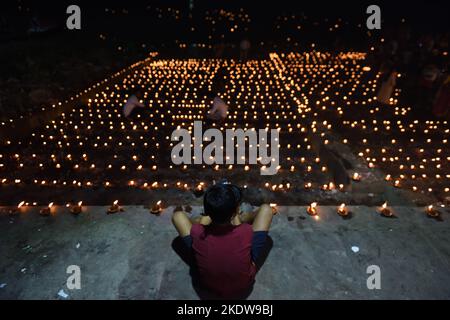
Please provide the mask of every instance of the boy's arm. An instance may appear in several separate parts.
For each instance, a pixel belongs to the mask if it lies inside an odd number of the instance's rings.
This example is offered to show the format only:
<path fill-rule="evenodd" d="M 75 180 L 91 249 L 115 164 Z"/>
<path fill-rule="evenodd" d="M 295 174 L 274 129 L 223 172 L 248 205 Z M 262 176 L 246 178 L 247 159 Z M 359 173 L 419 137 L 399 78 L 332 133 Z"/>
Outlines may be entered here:
<path fill-rule="evenodd" d="M 194 224 L 201 224 L 205 226 L 210 224 L 212 221 L 210 217 L 209 216 L 205 216 L 202 215 L 195 217 L 191 219 L 191 222 Z"/>
<path fill-rule="evenodd" d="M 270 227 L 273 217 L 276 213 L 276 209 L 267 204 L 264 204 L 259 208 L 253 212 L 245 213 L 241 214 L 240 218 L 242 222 L 253 224 L 253 231 L 268 231 Z"/>

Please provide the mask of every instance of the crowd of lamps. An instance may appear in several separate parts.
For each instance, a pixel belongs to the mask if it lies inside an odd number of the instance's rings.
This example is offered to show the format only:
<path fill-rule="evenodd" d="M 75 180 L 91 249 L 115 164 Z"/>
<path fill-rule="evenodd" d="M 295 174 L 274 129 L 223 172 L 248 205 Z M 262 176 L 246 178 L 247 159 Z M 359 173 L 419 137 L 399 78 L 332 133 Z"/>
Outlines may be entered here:
<path fill-rule="evenodd" d="M 335 185 L 326 166 L 312 148 L 311 134 L 318 135 L 322 144 L 328 145 L 336 130 L 343 138 L 341 143 L 351 146 L 367 165 L 368 170 L 381 169 L 386 173 L 385 180 L 395 187 L 440 196 L 449 195 L 450 157 L 448 145 L 449 129 L 447 121 L 422 121 L 414 118 L 409 107 L 399 105 L 401 90 L 397 88 L 388 106 L 378 106 L 375 98 L 380 76 L 365 64 L 365 53 L 347 52 L 334 55 L 328 52 L 311 51 L 302 53 L 279 54 L 273 53 L 266 59 L 241 62 L 231 59 L 154 59 L 156 54 L 131 66 L 59 104 L 80 100 L 75 107 L 20 141 L 5 141 L 0 154 L 0 187 L 13 186 L 19 188 L 31 185 L 50 188 L 65 187 L 86 189 L 124 187 L 150 190 L 176 188 L 200 194 L 212 181 L 199 181 L 198 176 L 210 175 L 217 177 L 224 174 L 245 179 L 245 186 L 262 187 L 274 192 L 288 192 L 294 188 L 307 190 L 316 189 L 325 192 L 345 189 L 344 185 Z M 255 128 L 280 129 L 280 173 L 273 177 L 260 177 L 256 172 L 260 169 L 250 165 L 174 166 L 170 160 L 170 151 L 173 146 L 169 136 L 174 129 L 181 127 L 193 131 L 193 121 L 203 119 L 211 103 L 209 96 L 212 81 L 219 68 L 225 68 L 225 89 L 218 93 L 231 108 L 226 122 L 215 126 L 221 129 L 234 128 L 250 129 Z M 123 117 L 121 109 L 129 95 L 139 90 L 144 93 L 140 98 L 149 113 L 131 120 Z M 356 184 L 364 179 L 360 172 L 349 173 L 349 178 Z M 82 202 L 70 206 L 72 213 L 82 213 Z M 308 213 L 318 218 L 316 204 L 309 207 Z M 110 213 L 120 212 L 122 208 L 116 203 L 110 207 Z M 50 204 L 40 214 L 49 215 L 52 209 Z M 160 213 L 160 204 L 153 204 L 153 212 Z M 338 214 L 345 215 L 347 207 L 341 205 Z M 86 104 L 81 102 L 85 94 L 90 94 Z M 380 213 L 389 216 L 385 207 Z"/>

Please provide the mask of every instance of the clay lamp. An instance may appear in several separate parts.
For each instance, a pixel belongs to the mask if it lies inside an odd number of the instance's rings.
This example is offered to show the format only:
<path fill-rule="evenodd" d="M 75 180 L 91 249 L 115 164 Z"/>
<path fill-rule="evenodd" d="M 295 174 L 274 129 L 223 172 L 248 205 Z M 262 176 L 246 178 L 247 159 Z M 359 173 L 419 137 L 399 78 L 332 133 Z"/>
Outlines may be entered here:
<path fill-rule="evenodd" d="M 160 215 L 162 211 L 161 202 L 163 201 L 159 200 L 156 204 L 151 207 L 150 213 L 156 215 Z"/>
<path fill-rule="evenodd" d="M 40 215 L 43 216 L 47 216 L 51 215 L 51 209 L 53 205 L 53 202 L 51 202 L 48 206 L 40 210 Z"/>
<path fill-rule="evenodd" d="M 438 219 L 440 218 L 440 212 L 435 209 L 434 209 L 433 205 L 429 205 L 426 210 L 427 216 L 431 218 Z"/>
<path fill-rule="evenodd" d="M 9 209 L 7 212 L 10 214 L 14 214 L 18 212 L 21 212 L 21 208 L 25 205 L 25 201 L 23 201 L 19 203 L 17 207 Z"/>
<path fill-rule="evenodd" d="M 312 202 L 314 203 L 311 203 L 309 207 L 307 209 L 307 213 L 312 216 L 317 216 L 317 202 Z"/>
<path fill-rule="evenodd" d="M 385 217 L 393 217 L 393 213 L 391 211 L 387 206 L 387 202 L 385 202 L 382 206 L 380 210 L 380 214 Z"/>
<path fill-rule="evenodd" d="M 111 214 L 116 213 L 120 211 L 124 211 L 123 210 L 118 204 L 118 200 L 115 200 L 112 205 L 108 208 L 107 214 Z"/>
<path fill-rule="evenodd" d="M 70 212 L 75 215 L 77 215 L 81 213 L 82 211 L 82 201 L 79 201 L 78 204 L 75 205 L 70 208 Z"/>
<path fill-rule="evenodd" d="M 348 216 L 349 213 L 346 207 L 345 203 L 343 203 L 338 207 L 337 212 L 339 216 L 344 217 Z"/>
<path fill-rule="evenodd" d="M 201 197 L 204 193 L 203 185 L 201 184 L 199 184 L 194 190 L 193 192 L 194 194 L 197 198 Z"/>
<path fill-rule="evenodd" d="M 277 205 L 276 203 L 271 203 L 269 204 L 272 210 L 272 212 L 274 215 L 278 214 L 278 210 Z"/>

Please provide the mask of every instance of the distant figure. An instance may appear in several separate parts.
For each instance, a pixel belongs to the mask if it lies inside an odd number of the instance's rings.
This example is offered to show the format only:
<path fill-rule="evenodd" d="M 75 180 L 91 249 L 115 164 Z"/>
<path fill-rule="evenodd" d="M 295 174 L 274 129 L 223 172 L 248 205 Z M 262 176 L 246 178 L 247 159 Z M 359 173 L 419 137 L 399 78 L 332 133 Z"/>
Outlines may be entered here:
<path fill-rule="evenodd" d="M 137 110 L 134 110 L 138 107 L 139 108 L 143 108 L 146 106 L 145 105 L 141 103 L 135 94 L 134 94 L 130 96 L 127 101 L 123 108 L 123 113 L 126 118 L 129 118 L 133 116 L 134 114 L 139 113 Z"/>
<path fill-rule="evenodd" d="M 228 114 L 228 106 L 221 98 L 216 96 L 214 99 L 212 107 L 209 111 L 207 115 L 207 118 L 213 121 L 221 122 L 225 120 Z"/>
<path fill-rule="evenodd" d="M 243 39 L 240 44 L 240 60 L 244 60 L 244 61 L 248 59 L 248 54 L 251 47 L 251 44 L 249 40 L 247 39 Z"/>
<path fill-rule="evenodd" d="M 377 101 L 383 104 L 389 104 L 396 84 L 396 79 L 398 75 L 398 73 L 394 70 L 390 70 L 383 75 L 381 81 L 382 81 L 381 86 L 378 92 L 377 97 Z"/>

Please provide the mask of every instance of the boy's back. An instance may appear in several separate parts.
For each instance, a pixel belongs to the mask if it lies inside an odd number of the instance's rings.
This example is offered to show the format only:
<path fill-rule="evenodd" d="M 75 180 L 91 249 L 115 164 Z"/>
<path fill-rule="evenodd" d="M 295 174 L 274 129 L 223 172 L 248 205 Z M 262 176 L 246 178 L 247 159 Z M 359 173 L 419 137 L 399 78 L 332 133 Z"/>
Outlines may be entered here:
<path fill-rule="evenodd" d="M 245 293 L 252 285 L 254 281 L 256 272 L 256 268 L 252 261 L 251 254 L 253 230 L 251 225 L 243 223 L 237 226 L 231 225 L 214 225 L 204 226 L 200 224 L 194 224 L 191 229 L 192 247 L 198 270 L 201 284 L 222 298 L 235 297 Z"/>

